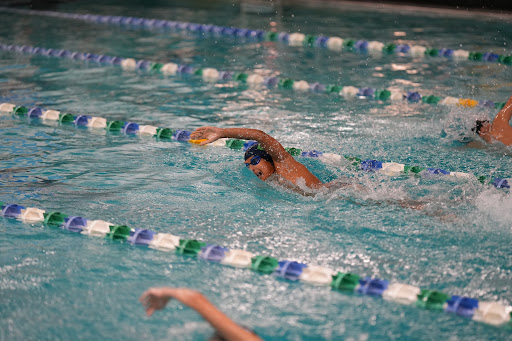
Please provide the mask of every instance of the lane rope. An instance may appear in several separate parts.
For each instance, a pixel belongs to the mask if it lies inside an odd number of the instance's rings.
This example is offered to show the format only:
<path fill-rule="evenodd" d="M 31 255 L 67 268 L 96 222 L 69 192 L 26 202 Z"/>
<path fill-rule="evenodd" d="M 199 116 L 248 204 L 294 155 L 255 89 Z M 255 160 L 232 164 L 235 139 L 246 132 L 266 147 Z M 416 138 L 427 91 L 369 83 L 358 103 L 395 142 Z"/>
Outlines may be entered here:
<path fill-rule="evenodd" d="M 156 137 L 158 141 L 172 140 L 186 142 L 198 145 L 202 140 L 190 140 L 191 131 L 158 127 L 151 125 L 141 125 L 134 122 L 112 121 L 102 117 L 83 115 L 75 115 L 54 110 L 44 110 L 38 107 L 29 108 L 8 103 L 0 103 L 0 113 L 9 114 L 20 119 L 39 120 L 42 124 L 53 125 L 69 125 L 92 129 L 103 129 L 109 132 L 116 132 L 129 135 L 134 135 Z M 317 158 L 325 163 L 335 166 L 342 166 L 371 173 L 377 172 L 389 176 L 414 175 L 426 177 L 443 176 L 449 176 L 460 179 L 476 180 L 483 184 L 490 180 L 489 184 L 497 188 L 509 189 L 512 179 L 508 178 L 496 178 L 455 171 L 448 171 L 443 169 L 418 166 L 411 166 L 394 162 L 384 162 L 372 159 L 363 159 L 356 157 L 323 152 L 315 150 L 306 151 L 293 147 L 287 147 L 286 150 L 293 156 Z M 230 149 L 244 151 L 257 142 L 234 139 L 220 139 L 208 145 L 215 147 L 226 147 Z"/>
<path fill-rule="evenodd" d="M 0 50 L 51 57 L 62 58 L 92 62 L 102 65 L 118 66 L 125 70 L 137 70 L 160 74 L 165 76 L 184 75 L 199 76 L 203 81 L 211 83 L 227 81 L 234 81 L 240 84 L 245 84 L 253 88 L 286 89 L 302 93 L 306 92 L 336 94 L 348 100 L 356 98 L 369 100 L 371 99 L 383 102 L 388 102 L 422 103 L 432 105 L 439 104 L 449 106 L 456 106 L 464 108 L 472 108 L 476 107 L 502 109 L 506 104 L 487 100 L 478 101 L 468 98 L 458 98 L 449 96 L 423 95 L 415 91 L 401 91 L 393 89 L 378 90 L 374 88 L 336 85 L 326 85 L 318 82 L 310 83 L 304 80 L 294 80 L 287 78 L 273 77 L 264 77 L 255 72 L 249 73 L 244 72 L 220 71 L 214 68 L 196 68 L 186 64 L 162 63 L 141 59 L 126 58 L 88 53 L 76 52 L 67 50 L 36 47 L 21 45 L 12 45 L 0 44 Z"/>
<path fill-rule="evenodd" d="M 220 36 L 229 37 L 240 40 L 277 42 L 294 47 L 311 47 L 327 49 L 338 52 L 343 51 L 361 53 L 364 57 L 371 56 L 378 56 L 385 54 L 403 57 L 442 57 L 449 60 L 460 61 L 468 60 L 482 62 L 492 62 L 507 65 L 512 64 L 512 55 L 500 54 L 489 52 L 469 51 L 461 49 L 457 49 L 430 47 L 419 45 L 397 44 L 391 42 L 387 43 L 358 39 L 311 35 L 298 32 L 293 33 L 258 30 L 194 23 L 148 18 L 86 14 L 6 8 L 0 6 L 0 12 L 78 20 L 96 24 L 106 24 L 142 28 L 152 30 L 157 29 L 161 30 L 184 31 L 195 33 L 202 37 L 209 37 L 216 38 Z"/>
<path fill-rule="evenodd" d="M 69 216 L 60 212 L 48 212 L 38 208 L 0 202 L 1 213 L 4 218 L 16 219 L 28 224 L 42 223 L 46 227 L 56 227 L 73 232 L 94 237 L 101 237 L 127 244 L 180 254 L 238 268 L 243 268 L 291 281 L 298 281 L 319 286 L 328 286 L 337 291 L 371 296 L 406 305 L 410 305 L 431 310 L 442 311 L 495 326 L 502 326 L 512 324 L 512 307 L 495 301 L 482 301 L 468 297 L 448 294 L 438 291 L 371 277 L 364 277 L 357 274 L 335 271 L 331 268 L 275 258 L 267 255 L 258 255 L 246 250 L 228 248 L 194 239 L 184 239 L 176 235 L 120 225 L 101 220 L 91 220 L 78 216 Z"/>

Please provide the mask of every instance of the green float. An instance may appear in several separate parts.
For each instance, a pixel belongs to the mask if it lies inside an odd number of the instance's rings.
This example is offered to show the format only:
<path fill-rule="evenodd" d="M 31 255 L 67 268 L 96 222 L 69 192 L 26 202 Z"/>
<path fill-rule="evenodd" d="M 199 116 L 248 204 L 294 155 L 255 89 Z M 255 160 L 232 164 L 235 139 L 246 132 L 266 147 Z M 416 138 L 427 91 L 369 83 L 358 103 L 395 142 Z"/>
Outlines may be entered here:
<path fill-rule="evenodd" d="M 281 79 L 279 82 L 279 86 L 280 88 L 289 89 L 293 89 L 293 87 L 294 81 L 291 79 Z"/>
<path fill-rule="evenodd" d="M 128 226 L 122 225 L 118 225 L 120 226 L 110 226 L 110 232 L 106 235 L 108 239 L 117 240 L 125 240 L 129 238 L 130 236 L 130 229 Z"/>
<path fill-rule="evenodd" d="M 176 250 L 178 254 L 189 255 L 197 255 L 201 250 L 201 248 L 206 246 L 206 243 L 198 241 L 199 240 L 184 239 L 180 239 L 179 241 L 179 245 Z"/>
<path fill-rule="evenodd" d="M 43 214 L 44 218 L 44 223 L 45 225 L 54 226 L 59 226 L 63 224 L 68 216 L 62 213 L 58 212 L 48 212 Z"/>
<path fill-rule="evenodd" d="M 259 255 L 254 257 L 251 260 L 252 264 L 251 265 L 251 270 L 261 272 L 266 274 L 270 274 L 273 273 L 278 266 L 278 260 L 272 257 Z"/>
<path fill-rule="evenodd" d="M 302 152 L 302 150 L 297 148 L 289 147 L 288 147 L 284 149 L 286 150 L 286 151 L 293 156 L 300 156 Z"/>
<path fill-rule="evenodd" d="M 108 121 L 107 124 L 106 130 L 111 131 L 120 131 L 122 130 L 124 126 L 124 122 L 118 121 Z"/>
<path fill-rule="evenodd" d="M 21 106 L 19 107 L 15 107 L 13 111 L 13 114 L 17 116 L 23 117 L 24 116 L 28 113 L 28 108 Z"/>
<path fill-rule="evenodd" d="M 70 123 L 74 122 L 75 118 L 72 114 L 66 113 L 63 113 L 59 114 L 59 123 L 63 124 L 64 123 Z"/>
<path fill-rule="evenodd" d="M 157 128 L 155 137 L 156 136 L 158 138 L 170 139 L 175 131 L 171 129 L 167 128 Z"/>
<path fill-rule="evenodd" d="M 226 141 L 226 147 L 230 148 L 231 149 L 239 150 L 243 148 L 245 141 L 237 139 L 230 139 Z"/>
<path fill-rule="evenodd" d="M 412 173 L 417 174 L 426 169 L 427 168 L 425 168 L 418 166 L 405 166 L 404 169 L 404 173 L 407 174 Z"/>
<path fill-rule="evenodd" d="M 359 284 L 359 282 L 360 276 L 356 274 L 338 272 L 337 274 L 333 276 L 333 279 L 331 283 L 331 287 L 338 290 L 347 291 L 354 291 L 355 289 Z"/>
<path fill-rule="evenodd" d="M 386 101 L 384 100 L 388 100 L 391 96 L 391 92 L 388 90 L 383 90 L 379 91 L 376 91 L 375 96 L 376 99 Z"/>
<path fill-rule="evenodd" d="M 422 289 L 420 294 L 418 295 L 418 299 L 416 305 L 419 307 L 430 309 L 437 309 L 442 310 L 445 303 L 450 297 L 449 295 L 439 291 Z"/>

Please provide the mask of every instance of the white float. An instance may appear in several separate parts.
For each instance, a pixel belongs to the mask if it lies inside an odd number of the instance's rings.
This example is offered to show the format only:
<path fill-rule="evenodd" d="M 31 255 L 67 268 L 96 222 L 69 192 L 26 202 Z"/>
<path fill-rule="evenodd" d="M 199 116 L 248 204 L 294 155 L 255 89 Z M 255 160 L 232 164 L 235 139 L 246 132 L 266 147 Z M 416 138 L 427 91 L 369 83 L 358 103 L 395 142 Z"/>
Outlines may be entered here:
<path fill-rule="evenodd" d="M 158 127 L 150 125 L 142 125 L 138 127 L 140 128 L 139 129 L 138 133 L 142 136 L 153 136 L 157 134 L 157 131 Z"/>
<path fill-rule="evenodd" d="M 248 251 L 235 249 L 236 250 L 231 250 L 225 253 L 225 256 L 221 262 L 221 264 L 227 265 L 240 268 L 249 268 L 252 263 L 252 259 L 254 256 L 254 254 Z"/>
<path fill-rule="evenodd" d="M 503 305 L 498 302 L 479 302 L 478 307 L 475 311 L 473 316 L 473 320 L 487 323 L 496 326 L 504 324 L 511 320 L 510 313 L 512 311 L 512 307 Z"/>
<path fill-rule="evenodd" d="M 417 296 L 421 293 L 421 289 L 417 287 L 406 284 L 398 283 L 393 283 L 388 286 L 388 288 L 383 292 L 382 296 L 385 300 L 392 301 L 402 304 L 412 304 L 416 302 L 418 298 Z"/>
<path fill-rule="evenodd" d="M 309 91 L 309 84 L 308 82 L 303 80 L 298 80 L 300 81 L 295 81 L 293 85 L 293 89 L 296 91 Z"/>
<path fill-rule="evenodd" d="M 332 281 L 333 270 L 329 268 L 317 266 L 309 266 L 304 268 L 300 276 L 299 275 L 299 280 L 305 282 L 312 284 L 321 285 L 330 285 Z"/>
<path fill-rule="evenodd" d="M 202 70 L 202 79 L 207 82 L 214 82 L 218 81 L 219 77 L 219 71 L 213 68 L 206 68 Z"/>
<path fill-rule="evenodd" d="M 302 46 L 305 38 L 305 35 L 301 33 L 293 33 L 288 36 L 288 40 L 289 46 Z"/>
<path fill-rule="evenodd" d="M 359 92 L 359 90 L 357 87 L 351 86 L 345 86 L 340 90 L 339 95 L 342 96 L 347 99 L 351 99 L 356 97 Z"/>
<path fill-rule="evenodd" d="M 126 58 L 128 59 L 123 59 L 121 62 L 121 67 L 125 70 L 135 70 L 136 66 L 136 62 L 135 60 L 131 58 Z"/>
<path fill-rule="evenodd" d="M 160 70 L 164 75 L 175 75 L 178 69 L 178 65 L 174 63 L 166 63 L 168 64 L 164 64 Z"/>
<path fill-rule="evenodd" d="M 30 223 L 35 222 L 43 222 L 44 220 L 44 215 L 45 211 L 37 208 L 32 207 L 28 207 L 30 208 L 22 209 L 21 212 L 20 219 L 24 222 Z"/>
<path fill-rule="evenodd" d="M 0 106 L 0 112 L 13 112 L 13 111 L 16 106 L 14 104 L 8 103 L 2 103 Z"/>
<path fill-rule="evenodd" d="M 50 120 L 55 121 L 59 120 L 60 114 L 60 112 L 55 110 L 45 110 L 47 111 L 43 111 L 43 114 L 41 118 L 44 120 Z"/>
<path fill-rule="evenodd" d="M 411 56 L 416 57 L 421 57 L 425 56 L 425 53 L 427 49 L 426 47 L 417 45 L 412 45 L 414 46 L 411 46 L 408 52 Z"/>
<path fill-rule="evenodd" d="M 110 232 L 110 226 L 113 226 L 113 224 L 102 220 L 88 220 L 87 222 L 87 226 L 83 229 L 81 233 L 84 234 L 94 236 L 103 237 L 108 233 Z"/>
<path fill-rule="evenodd" d="M 329 50 L 337 51 L 341 51 L 343 47 L 343 44 L 344 40 L 338 37 L 331 37 L 327 39 L 326 45 Z"/>
<path fill-rule="evenodd" d="M 168 252 L 175 250 L 179 245 L 179 237 L 171 234 L 163 233 L 160 233 L 156 234 L 148 245 L 150 248 Z"/>
<path fill-rule="evenodd" d="M 87 125 L 87 127 L 94 128 L 105 128 L 107 125 L 107 121 L 105 118 L 99 117 L 92 117 L 89 121 Z"/>

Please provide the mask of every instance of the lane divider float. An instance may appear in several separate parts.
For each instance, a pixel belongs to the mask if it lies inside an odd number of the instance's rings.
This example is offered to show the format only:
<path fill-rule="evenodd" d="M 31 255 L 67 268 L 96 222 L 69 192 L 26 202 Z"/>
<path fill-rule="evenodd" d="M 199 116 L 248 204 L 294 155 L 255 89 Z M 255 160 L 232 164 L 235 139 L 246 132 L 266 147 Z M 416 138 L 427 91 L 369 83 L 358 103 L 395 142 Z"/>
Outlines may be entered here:
<path fill-rule="evenodd" d="M 365 55 L 379 55 L 383 54 L 413 57 L 441 57 L 457 61 L 469 60 L 483 62 L 492 62 L 507 65 L 512 65 L 512 55 L 500 54 L 489 52 L 469 51 L 461 49 L 440 48 L 417 45 L 387 43 L 358 39 L 311 35 L 298 32 L 291 33 L 285 32 L 278 32 L 231 27 L 226 27 L 208 24 L 204 24 L 148 18 L 86 14 L 6 8 L 0 6 L 0 12 L 78 20 L 96 24 L 106 24 L 151 29 L 195 32 L 202 37 L 215 37 L 223 36 L 243 40 L 278 42 L 293 47 L 308 47 L 323 48 L 335 51 L 359 52 Z"/>
<path fill-rule="evenodd" d="M 369 87 L 344 86 L 332 84 L 326 85 L 318 82 L 310 83 L 304 80 L 295 80 L 277 77 L 264 77 L 256 73 L 221 71 L 214 68 L 196 68 L 189 65 L 172 63 L 162 63 L 141 59 L 126 58 L 65 50 L 19 45 L 12 45 L 0 44 L 0 50 L 29 54 L 93 62 L 103 65 L 119 66 L 124 70 L 140 70 L 169 76 L 180 75 L 190 75 L 200 77 L 203 81 L 213 83 L 227 81 L 233 81 L 255 88 L 283 89 L 301 92 L 337 94 L 348 100 L 357 98 L 362 99 L 389 102 L 423 103 L 433 105 L 437 104 L 467 108 L 472 108 L 476 107 L 502 109 L 506 103 L 483 100 L 479 101 L 468 98 L 458 98 L 449 96 L 423 95 L 415 91 L 401 91 L 393 89 L 380 90 Z"/>
<path fill-rule="evenodd" d="M 483 301 L 468 297 L 448 294 L 438 291 L 371 277 L 364 277 L 357 274 L 337 271 L 323 266 L 311 265 L 290 260 L 280 260 L 268 255 L 258 255 L 246 250 L 228 248 L 194 239 L 184 239 L 176 235 L 120 225 L 101 220 L 91 220 L 78 216 L 72 216 L 59 212 L 49 212 L 38 208 L 0 202 L 0 215 L 6 218 L 17 219 L 27 224 L 41 223 L 47 227 L 56 227 L 73 232 L 94 237 L 101 237 L 128 244 L 151 248 L 156 250 L 175 253 L 238 268 L 243 268 L 291 281 L 298 281 L 319 286 L 328 286 L 337 291 L 371 296 L 406 305 L 410 305 L 431 310 L 441 311 L 496 326 L 510 325 L 512 321 L 512 307 L 499 302 Z"/>
<path fill-rule="evenodd" d="M 177 130 L 149 125 L 141 125 L 134 122 L 110 121 L 105 118 L 85 115 L 74 115 L 54 110 L 44 110 L 38 107 L 29 108 L 8 103 L 0 103 L 0 114 L 5 113 L 18 118 L 24 118 L 40 120 L 44 124 L 65 124 L 94 129 L 104 129 L 110 132 L 117 132 L 130 135 L 153 136 L 160 140 L 172 140 L 200 144 L 202 140 L 190 140 L 191 130 Z M 324 162 L 335 166 L 343 165 L 367 172 L 377 172 L 388 176 L 417 175 L 426 177 L 439 176 L 448 176 L 465 179 L 475 179 L 483 184 L 490 180 L 489 184 L 497 188 L 509 188 L 512 183 L 512 179 L 504 178 L 495 178 L 484 176 L 478 176 L 473 174 L 419 166 L 411 166 L 394 162 L 386 162 L 370 159 L 365 160 L 352 156 L 345 156 L 313 150 L 308 151 L 288 146 L 286 150 L 293 156 L 316 158 Z M 230 149 L 244 151 L 257 142 L 234 139 L 229 139 L 223 138 L 208 145 L 216 147 L 226 147 Z"/>

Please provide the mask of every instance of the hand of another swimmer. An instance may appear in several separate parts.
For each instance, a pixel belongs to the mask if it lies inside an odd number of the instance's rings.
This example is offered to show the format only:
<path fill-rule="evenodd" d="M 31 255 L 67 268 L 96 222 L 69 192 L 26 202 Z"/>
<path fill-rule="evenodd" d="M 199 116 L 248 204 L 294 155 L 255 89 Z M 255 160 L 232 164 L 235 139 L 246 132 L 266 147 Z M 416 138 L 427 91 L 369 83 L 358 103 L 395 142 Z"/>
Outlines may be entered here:
<path fill-rule="evenodd" d="M 191 135 L 191 139 L 197 140 L 202 139 L 206 139 L 206 141 L 201 141 L 200 145 L 211 143 L 223 137 L 222 132 L 222 128 L 220 128 L 209 126 L 204 126 L 206 127 L 201 127 L 195 130 Z"/>
<path fill-rule="evenodd" d="M 146 315 L 151 316 L 154 312 L 154 311 L 163 309 L 171 298 L 166 291 L 167 288 L 150 288 L 142 294 L 139 300 L 142 303 L 146 310 Z"/>
<path fill-rule="evenodd" d="M 197 309 L 197 306 L 201 304 L 203 297 L 200 293 L 194 290 L 185 288 L 159 287 L 155 287 L 149 289 L 142 294 L 139 300 L 142 303 L 146 310 L 146 315 L 151 316 L 154 312 L 154 311 L 163 309 L 172 297 L 187 306 L 191 307 L 193 309 Z"/>

